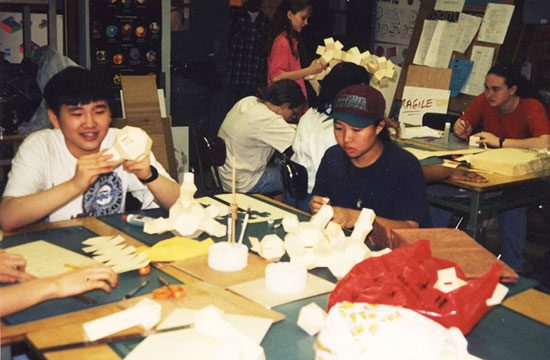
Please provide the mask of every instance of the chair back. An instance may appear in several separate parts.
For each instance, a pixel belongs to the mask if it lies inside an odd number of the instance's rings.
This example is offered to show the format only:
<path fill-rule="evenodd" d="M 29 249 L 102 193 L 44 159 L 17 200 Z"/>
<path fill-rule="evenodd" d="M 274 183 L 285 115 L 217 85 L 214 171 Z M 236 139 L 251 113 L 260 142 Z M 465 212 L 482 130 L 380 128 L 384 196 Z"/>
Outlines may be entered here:
<path fill-rule="evenodd" d="M 226 146 L 224 141 L 222 138 L 199 131 L 195 131 L 198 157 L 201 173 L 200 175 L 205 191 L 216 194 L 224 192 L 220 176 L 218 171 L 218 167 L 224 165 L 226 158 Z M 205 173 L 210 173 L 213 180 L 213 186 L 210 186 L 205 177 Z"/>
<path fill-rule="evenodd" d="M 307 194 L 308 184 L 308 176 L 307 169 L 303 166 L 291 160 L 287 157 L 283 155 L 283 159 L 280 164 L 281 178 L 282 178 L 284 194 L 286 198 L 294 201 L 295 208 L 297 206 L 297 201 L 305 198 Z"/>

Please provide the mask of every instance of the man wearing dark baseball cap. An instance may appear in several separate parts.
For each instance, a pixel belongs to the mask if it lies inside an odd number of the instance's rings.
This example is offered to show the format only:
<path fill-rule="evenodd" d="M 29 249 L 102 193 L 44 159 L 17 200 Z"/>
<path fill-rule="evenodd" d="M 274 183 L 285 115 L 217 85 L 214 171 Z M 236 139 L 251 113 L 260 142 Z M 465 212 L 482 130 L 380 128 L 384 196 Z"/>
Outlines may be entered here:
<path fill-rule="evenodd" d="M 335 98 L 330 116 L 334 121 L 334 132 L 338 144 L 328 149 L 323 158 L 316 176 L 316 180 L 310 205 L 312 213 L 317 213 L 328 197 L 334 211 L 334 221 L 345 227 L 349 228 L 353 226 L 362 208 L 370 208 L 376 213 L 378 222 L 387 228 L 415 228 L 421 226 L 425 227 L 430 225 L 429 210 L 424 180 L 420 164 L 413 155 L 391 142 L 384 120 L 385 100 L 379 91 L 367 85 L 353 85 L 342 90 Z"/>

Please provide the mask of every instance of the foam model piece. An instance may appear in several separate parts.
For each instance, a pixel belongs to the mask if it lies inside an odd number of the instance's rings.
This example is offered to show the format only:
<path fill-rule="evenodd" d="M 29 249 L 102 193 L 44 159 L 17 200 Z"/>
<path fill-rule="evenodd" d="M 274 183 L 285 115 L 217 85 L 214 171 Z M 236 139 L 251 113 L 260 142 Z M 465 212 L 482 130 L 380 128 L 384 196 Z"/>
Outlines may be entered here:
<path fill-rule="evenodd" d="M 492 298 L 487 299 L 486 301 L 486 305 L 489 306 L 494 306 L 500 304 L 503 300 L 506 295 L 509 291 L 509 288 L 499 283 L 498 282 L 491 297 Z"/>
<path fill-rule="evenodd" d="M 453 291 L 467 284 L 466 281 L 457 277 L 455 267 L 438 270 L 438 278 L 435 284 L 434 283 L 434 288 L 446 293 Z"/>
<path fill-rule="evenodd" d="M 317 267 L 328 267 L 335 277 L 342 278 L 354 265 L 371 256 L 379 256 L 391 251 L 387 249 L 377 252 L 373 252 L 365 245 L 364 240 L 370 232 L 376 215 L 371 209 L 363 208 L 355 224 L 354 229 L 350 237 L 346 237 L 340 225 L 330 221 L 333 216 L 332 206 L 323 205 L 318 213 L 312 217 L 309 222 L 297 222 L 297 218 L 283 218 L 283 226 L 287 232 L 285 239 L 285 247 L 292 262 L 304 265 L 308 270 Z"/>
<path fill-rule="evenodd" d="M 260 360 L 265 360 L 265 354 L 263 348 L 232 325 L 223 318 L 224 313 L 219 309 L 213 306 L 209 306 L 198 311 L 195 316 L 195 331 L 201 334 L 215 338 L 217 340 L 216 349 L 213 350 L 213 358 L 217 359 Z"/>
<path fill-rule="evenodd" d="M 470 163 L 474 169 L 479 169 L 497 173 L 509 176 L 518 176 L 532 174 L 537 174 L 544 175 L 550 173 L 550 152 L 547 150 L 533 150 L 506 148 L 501 148 L 497 149 L 493 149 L 474 155 L 470 158 Z"/>
<path fill-rule="evenodd" d="M 465 359 L 468 357 L 467 340 L 458 328 L 452 327 L 448 329 L 436 322 L 411 310 L 395 306 L 342 302 L 332 307 L 315 344 L 315 360 L 366 359 L 451 360 Z"/>
<path fill-rule="evenodd" d="M 319 73 L 307 76 L 306 78 L 318 94 L 319 92 L 319 83 L 331 70 L 334 66 L 343 61 L 347 62 L 351 62 L 364 67 L 368 72 L 372 74 L 372 79 L 375 84 L 381 88 L 388 87 L 390 81 L 397 82 L 397 76 L 396 65 L 384 57 L 378 57 L 373 55 L 368 51 L 361 53 L 357 47 L 353 47 L 346 51 L 343 51 L 344 46 L 341 42 L 336 41 L 332 38 L 324 38 L 324 46 L 318 46 L 315 53 L 320 56 L 319 61 L 328 68 Z"/>
<path fill-rule="evenodd" d="M 298 316 L 297 325 L 305 331 L 311 336 L 315 335 L 323 328 L 325 320 L 327 313 L 315 303 L 313 302 L 301 308 Z"/>
<path fill-rule="evenodd" d="M 150 261 L 149 261 L 146 253 L 137 253 L 134 246 L 124 244 L 125 239 L 122 236 L 119 235 L 115 236 L 103 236 L 90 238 L 83 241 L 83 245 L 88 245 L 81 250 L 87 253 L 93 253 L 93 259 L 96 261 L 111 267 L 116 273 L 121 273 L 142 268 L 148 265 Z"/>
<path fill-rule="evenodd" d="M 263 237 L 261 241 L 255 237 L 249 237 L 249 240 L 252 246 L 251 250 L 256 252 L 263 258 L 269 261 L 274 262 L 278 262 L 282 257 L 285 253 L 285 245 L 283 241 L 280 237 L 275 234 L 268 234 Z"/>
<path fill-rule="evenodd" d="M 131 126 L 125 126 L 124 128 L 118 131 L 113 147 L 109 149 L 106 153 L 112 155 L 112 161 L 118 161 L 131 160 L 136 161 L 140 160 L 151 153 L 152 140 L 145 131 L 140 128 Z"/>
<path fill-rule="evenodd" d="M 103 317 L 87 322 L 83 324 L 84 336 L 87 341 L 94 341 L 135 326 L 140 326 L 145 330 L 149 330 L 159 322 L 161 317 L 162 305 L 148 298 L 144 298 L 134 306 L 128 309 Z"/>
<path fill-rule="evenodd" d="M 194 183 L 194 174 L 189 172 L 184 174 L 183 182 L 180 187 L 180 195 L 178 199 L 170 209 L 168 218 L 160 218 L 148 221 L 144 223 L 144 232 L 150 234 L 156 234 L 171 231 L 180 236 L 194 238 L 198 237 L 202 232 L 206 232 L 210 235 L 216 237 L 221 237 L 225 235 L 226 230 L 226 226 L 214 220 L 215 217 L 222 216 L 227 214 L 222 207 L 215 205 L 211 205 L 205 208 L 193 197 L 197 189 Z"/>
<path fill-rule="evenodd" d="M 306 289 L 307 281 L 307 269 L 303 266 L 299 264 L 291 262 L 280 262 L 278 263 L 272 263 L 267 265 L 265 271 L 265 284 L 268 290 L 275 293 L 290 294 L 301 293 Z"/>
<path fill-rule="evenodd" d="M 239 243 L 231 243 L 227 241 L 211 244 L 208 253 L 208 263 L 209 267 L 215 270 L 228 272 L 231 271 L 238 271 L 244 269 L 248 263 L 248 248 L 246 245 Z"/>
<path fill-rule="evenodd" d="M 470 136 L 469 139 L 469 146 L 475 147 L 479 147 L 480 146 L 479 141 L 481 141 L 481 137 L 477 136 Z"/>

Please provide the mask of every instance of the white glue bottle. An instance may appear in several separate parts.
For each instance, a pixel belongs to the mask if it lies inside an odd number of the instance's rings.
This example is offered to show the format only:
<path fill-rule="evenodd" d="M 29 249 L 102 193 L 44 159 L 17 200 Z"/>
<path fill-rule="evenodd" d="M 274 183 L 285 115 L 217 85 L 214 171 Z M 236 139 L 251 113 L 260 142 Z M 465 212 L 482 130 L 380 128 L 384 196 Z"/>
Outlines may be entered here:
<path fill-rule="evenodd" d="M 124 215 L 122 216 L 122 220 L 132 225 L 143 227 L 145 222 L 152 220 L 154 220 L 153 218 L 142 215 L 136 214 L 127 214 L 129 215 Z"/>
<path fill-rule="evenodd" d="M 450 140 L 450 126 L 451 126 L 450 122 L 446 122 L 445 124 L 444 131 L 444 141 L 448 143 Z"/>

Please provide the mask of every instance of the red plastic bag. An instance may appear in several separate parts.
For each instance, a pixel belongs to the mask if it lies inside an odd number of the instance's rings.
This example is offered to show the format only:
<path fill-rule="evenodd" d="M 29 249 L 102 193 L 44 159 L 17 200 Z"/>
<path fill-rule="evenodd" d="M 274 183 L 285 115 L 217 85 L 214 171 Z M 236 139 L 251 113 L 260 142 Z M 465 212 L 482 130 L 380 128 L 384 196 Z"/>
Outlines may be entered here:
<path fill-rule="evenodd" d="M 421 240 L 411 245 L 396 249 L 390 253 L 380 257 L 371 257 L 358 264 L 343 278 L 339 281 L 329 297 L 327 312 L 335 304 L 343 301 L 400 306 L 416 311 L 430 318 L 448 328 L 453 326 L 459 328 L 464 334 L 468 333 L 490 308 L 485 301 L 491 297 L 499 280 L 504 265 L 496 262 L 485 275 L 469 281 L 466 285 L 448 293 L 441 292 L 433 287 L 438 278 L 437 271 L 451 267 L 456 269 L 457 277 L 466 280 L 462 268 L 450 261 L 432 257 L 428 240 Z"/>

